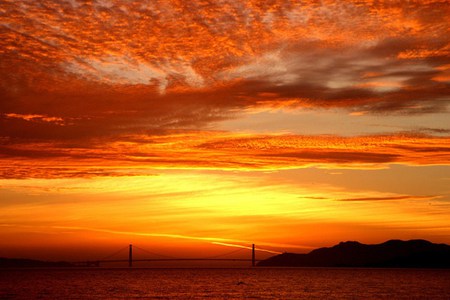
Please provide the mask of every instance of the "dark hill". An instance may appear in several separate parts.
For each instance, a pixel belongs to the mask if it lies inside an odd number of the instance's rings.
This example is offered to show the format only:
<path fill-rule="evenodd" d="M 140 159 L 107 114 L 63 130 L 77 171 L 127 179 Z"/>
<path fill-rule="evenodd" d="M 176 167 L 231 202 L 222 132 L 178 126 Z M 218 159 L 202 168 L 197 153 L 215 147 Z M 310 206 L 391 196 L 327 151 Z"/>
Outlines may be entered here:
<path fill-rule="evenodd" d="M 52 262 L 36 260 L 28 259 L 5 258 L 0 258 L 0 269 L 3 268 L 42 268 L 73 267 L 74 265 L 68 262 Z"/>
<path fill-rule="evenodd" d="M 394 240 L 390 240 L 380 244 L 370 245 L 362 244 L 354 241 L 342 242 L 330 248 L 321 248 L 314 250 L 307 254 L 284 253 L 259 262 L 258 266 L 306 267 L 373 267 L 404 268 L 450 268 L 450 246 L 445 244 L 434 244 L 425 240 L 412 240 L 408 241 Z"/>

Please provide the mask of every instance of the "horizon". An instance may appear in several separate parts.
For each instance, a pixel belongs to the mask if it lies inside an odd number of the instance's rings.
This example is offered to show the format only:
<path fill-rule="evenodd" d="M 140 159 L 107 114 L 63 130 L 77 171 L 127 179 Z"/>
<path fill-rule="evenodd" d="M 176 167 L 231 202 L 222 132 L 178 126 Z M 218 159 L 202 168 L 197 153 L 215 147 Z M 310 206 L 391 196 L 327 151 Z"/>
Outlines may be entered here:
<path fill-rule="evenodd" d="M 414 242 L 424 242 L 435 246 L 440 245 L 450 246 L 444 243 L 434 243 L 430 241 L 422 239 L 401 240 L 397 239 L 391 239 L 380 243 L 374 244 L 365 244 L 358 241 L 345 240 L 336 244 L 317 248 L 304 252 L 280 252 L 259 248 L 255 244 L 255 260 L 256 264 L 252 266 L 251 252 L 239 251 L 223 252 L 219 255 L 202 257 L 200 256 L 188 256 L 176 257 L 168 256 L 164 254 L 151 252 L 131 244 L 109 255 L 102 257 L 82 256 L 77 260 L 60 260 L 50 259 L 42 260 L 30 257 L 0 257 L 0 259 L 15 260 L 28 260 L 52 263 L 83 263 L 78 267 L 124 268 L 127 264 L 127 267 L 131 267 L 130 258 L 132 262 L 132 267 L 143 268 L 242 268 L 255 267 L 259 262 L 267 260 L 277 256 L 282 256 L 286 254 L 306 255 L 319 249 L 331 249 L 346 244 L 355 244 L 367 246 L 378 246 L 394 242 L 400 242 L 404 244 Z M 242 250 L 252 250 L 251 247 L 235 245 Z M 132 258 L 129 257 L 132 246 Z M 100 265 L 91 265 L 96 262 Z M 138 254 L 136 257 L 136 250 L 138 250 Z M 87 265 L 82 264 L 87 263 Z"/>
<path fill-rule="evenodd" d="M 314 250 L 326 249 L 331 250 L 341 248 L 345 245 L 351 244 L 353 256 L 356 245 L 370 246 L 373 252 L 379 246 L 390 244 L 391 248 L 394 241 L 396 246 L 390 250 L 400 255 L 395 257 L 397 264 L 392 264 L 391 268 L 448 268 L 447 262 L 441 262 L 438 266 L 436 260 L 430 262 L 426 259 L 433 255 L 429 247 L 427 251 L 420 247 L 416 248 L 418 242 L 425 243 L 430 247 L 445 246 L 450 252 L 450 245 L 421 239 L 405 240 L 392 239 L 378 244 L 366 244 L 355 241 L 342 241 L 332 246 L 316 248 L 305 253 L 285 252 L 277 252 L 259 248 L 255 244 L 251 247 L 241 247 L 237 250 L 213 256 L 172 257 L 164 254 L 151 252 L 131 244 L 111 254 L 101 258 L 96 258 L 73 260 L 37 260 L 33 258 L 24 258 L 0 257 L 5 260 L 0 268 L 46 268 L 50 267 L 59 268 L 75 267 L 80 268 L 96 268 L 109 269 L 124 268 L 153 269 L 228 269 L 261 267 L 260 262 L 265 267 L 302 267 L 291 261 L 276 260 L 287 256 L 296 255 L 297 258 L 319 253 Z M 367 267 L 372 263 L 371 267 L 379 267 L 386 268 L 382 261 L 371 261 L 371 256 L 366 256 L 366 261 L 359 265 L 355 265 L 359 261 L 346 260 L 349 265 L 333 267 Z M 410 251 L 420 253 L 424 251 L 427 255 L 422 255 L 407 263 L 401 259 L 408 259 L 411 253 L 398 252 L 399 249 L 403 249 L 408 245 Z M 322 259 L 337 258 L 327 253 L 324 257 L 322 251 Z M 44 266 L 30 265 L 32 262 L 48 264 Z M 386 263 L 390 263 L 392 258 L 388 254 Z M 304 267 L 315 267 L 309 264 L 306 260 Z M 253 246 L 254 251 L 245 254 L 243 250 L 252 250 Z M 437 256 L 445 257 L 439 252 L 435 252 Z M 266 255 L 257 255 L 264 251 Z M 364 250 L 359 258 L 364 257 Z M 317 263 L 317 258 L 310 258 Z M 47 265 L 56 263 L 60 265 Z M 139 255 L 135 256 L 138 249 Z M 347 257 L 343 255 L 341 259 Z M 333 263 L 341 261 L 339 259 Z M 67 263 L 71 265 L 61 265 Z M 10 264 L 14 261 L 13 265 L 7 265 Z M 366 247 L 360 249 L 367 249 Z"/>
<path fill-rule="evenodd" d="M 450 245 L 450 39 L 448 21 L 450 2 L 438 0 L 414 1 L 252 1 L 144 1 L 110 0 L 18 1 L 6 0 L 1 3 L 0 80 L 0 257 L 69 260 L 90 258 L 83 255 L 100 257 L 131 243 L 155 252 L 195 257 L 212 256 L 254 244 L 267 251 L 304 253 L 348 239 L 374 245 L 392 239 L 408 240 L 421 239 Z"/>

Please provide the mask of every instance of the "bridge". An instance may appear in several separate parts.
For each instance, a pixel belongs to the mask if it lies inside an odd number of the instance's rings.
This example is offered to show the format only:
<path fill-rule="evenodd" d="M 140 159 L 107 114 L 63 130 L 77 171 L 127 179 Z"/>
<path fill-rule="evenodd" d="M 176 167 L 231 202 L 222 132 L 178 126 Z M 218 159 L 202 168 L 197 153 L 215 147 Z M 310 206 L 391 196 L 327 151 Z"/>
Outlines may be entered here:
<path fill-rule="evenodd" d="M 209 257 L 189 258 L 170 257 L 168 256 L 159 254 L 152 252 L 146 250 L 130 244 L 130 245 L 117 251 L 110 255 L 98 260 L 72 262 L 74 265 L 82 267 L 98 267 L 102 264 L 109 263 L 124 263 L 128 262 L 128 267 L 132 267 L 134 262 L 150 262 L 189 261 L 226 261 L 251 262 L 252 267 L 256 266 L 256 262 L 261 261 L 256 258 L 256 253 L 259 249 L 255 249 L 255 244 L 252 244 L 251 251 L 251 258 L 223 258 L 236 253 L 243 250 L 251 250 L 246 248 L 241 248 L 237 250 L 214 256 Z M 149 254 L 160 256 L 157 258 L 145 258 L 133 259 L 133 252 L 134 248 L 140 250 Z M 128 257 L 125 259 L 110 259 L 114 256 L 123 251 L 128 248 Z M 267 251 L 266 249 L 261 251 Z"/>

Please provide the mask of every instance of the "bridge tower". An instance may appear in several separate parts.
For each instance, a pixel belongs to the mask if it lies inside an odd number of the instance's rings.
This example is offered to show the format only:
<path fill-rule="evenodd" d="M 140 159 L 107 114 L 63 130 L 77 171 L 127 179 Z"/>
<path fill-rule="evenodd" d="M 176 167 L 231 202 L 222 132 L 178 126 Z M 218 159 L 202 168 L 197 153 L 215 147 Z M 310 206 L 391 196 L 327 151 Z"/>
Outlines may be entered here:
<path fill-rule="evenodd" d="M 132 265 L 132 244 L 130 244 L 129 247 L 129 255 L 128 264 L 131 269 Z"/>
<path fill-rule="evenodd" d="M 252 244 L 252 267 L 255 267 L 255 244 Z"/>

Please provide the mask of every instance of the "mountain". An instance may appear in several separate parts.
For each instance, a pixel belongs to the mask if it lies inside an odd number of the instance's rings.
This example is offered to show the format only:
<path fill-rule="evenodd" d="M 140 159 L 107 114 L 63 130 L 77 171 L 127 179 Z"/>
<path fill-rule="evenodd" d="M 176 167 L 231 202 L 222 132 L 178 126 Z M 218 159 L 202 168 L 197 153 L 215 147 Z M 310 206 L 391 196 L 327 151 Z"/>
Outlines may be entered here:
<path fill-rule="evenodd" d="M 65 267 L 73 267 L 74 265 L 68 262 L 52 262 L 36 260 L 28 259 L 6 258 L 1 258 L 0 256 L 0 269 L 3 268 L 42 268 Z"/>
<path fill-rule="evenodd" d="M 259 262 L 257 266 L 298 267 L 376 267 L 399 268 L 450 268 L 450 246 L 445 244 L 435 244 L 425 240 L 411 240 L 407 241 L 395 240 L 390 240 L 380 244 L 368 245 L 353 241 L 342 242 L 332 247 L 316 249 L 307 254 L 284 253 Z"/>

